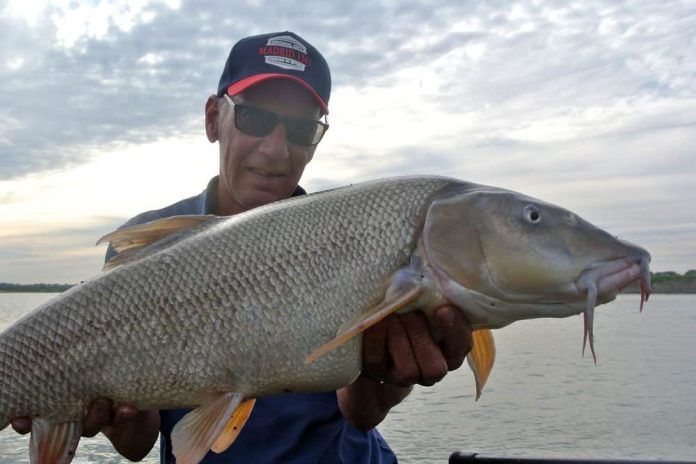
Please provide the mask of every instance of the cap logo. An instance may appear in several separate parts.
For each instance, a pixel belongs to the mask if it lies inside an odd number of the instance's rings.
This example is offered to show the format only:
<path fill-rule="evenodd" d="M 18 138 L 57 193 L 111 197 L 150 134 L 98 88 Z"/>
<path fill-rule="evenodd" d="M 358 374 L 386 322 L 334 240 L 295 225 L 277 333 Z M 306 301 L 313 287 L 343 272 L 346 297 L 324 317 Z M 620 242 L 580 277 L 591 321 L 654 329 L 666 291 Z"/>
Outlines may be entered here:
<path fill-rule="evenodd" d="M 293 37 L 288 35 L 283 35 L 270 38 L 265 46 L 259 47 L 259 55 L 264 56 L 266 64 L 276 66 L 288 70 L 305 71 L 306 66 L 311 65 L 311 60 L 307 53 L 307 49 L 303 44 Z"/>

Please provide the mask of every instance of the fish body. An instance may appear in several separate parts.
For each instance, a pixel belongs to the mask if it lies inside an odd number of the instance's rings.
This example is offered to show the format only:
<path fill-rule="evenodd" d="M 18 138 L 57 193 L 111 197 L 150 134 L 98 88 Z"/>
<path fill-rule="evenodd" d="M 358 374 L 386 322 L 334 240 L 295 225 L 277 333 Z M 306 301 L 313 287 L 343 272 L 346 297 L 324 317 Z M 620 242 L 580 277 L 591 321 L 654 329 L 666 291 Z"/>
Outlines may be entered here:
<path fill-rule="evenodd" d="M 143 409 L 199 408 L 174 431 L 175 451 L 180 462 L 196 462 L 209 449 L 231 414 L 244 399 L 291 391 L 331 391 L 349 383 L 361 373 L 361 331 L 392 312 L 422 309 L 428 312 L 448 301 L 462 307 L 474 330 L 500 328 L 516 320 L 535 317 L 563 317 L 584 312 L 591 343 L 593 306 L 612 300 L 620 287 L 639 278 L 648 293 L 648 252 L 601 231 L 570 212 L 514 192 L 441 177 L 412 177 L 374 181 L 275 203 L 232 217 L 172 218 L 116 232 L 107 237 L 120 253 L 111 269 L 54 298 L 0 334 L 0 426 L 17 416 L 33 416 L 37 438 L 32 454 L 39 455 L 54 446 L 57 425 L 64 424 L 73 432 L 63 454 L 69 457 L 76 447 L 83 415 L 91 401 L 102 396 Z M 227 408 L 231 412 L 215 422 L 204 443 L 194 442 L 190 432 L 200 426 L 199 416 Z"/>

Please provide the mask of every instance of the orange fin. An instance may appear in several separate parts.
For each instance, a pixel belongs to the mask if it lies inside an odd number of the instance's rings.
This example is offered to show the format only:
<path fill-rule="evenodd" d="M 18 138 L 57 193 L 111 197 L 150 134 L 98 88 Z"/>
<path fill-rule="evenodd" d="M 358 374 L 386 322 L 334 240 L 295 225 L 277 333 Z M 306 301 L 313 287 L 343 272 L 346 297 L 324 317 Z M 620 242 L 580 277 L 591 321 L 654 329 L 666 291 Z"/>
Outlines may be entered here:
<path fill-rule="evenodd" d="M 473 344 L 472 349 L 467 357 L 467 360 L 472 371 L 473 371 L 476 385 L 476 401 L 480 398 L 484 386 L 492 370 L 495 360 L 495 344 L 491 330 L 485 329 L 479 329 L 472 332 Z"/>
<path fill-rule="evenodd" d="M 72 461 L 82 433 L 82 422 L 52 422 L 45 419 L 37 418 L 33 418 L 32 425 L 30 443 L 30 462 L 44 464 L 67 464 Z"/>
<path fill-rule="evenodd" d="M 352 338 L 393 313 L 405 307 L 419 298 L 423 291 L 418 287 L 409 287 L 397 293 L 393 297 L 383 301 L 369 311 L 358 316 L 356 321 L 349 321 L 346 328 L 341 327 L 336 337 L 332 340 L 317 349 L 305 359 L 305 364 L 312 363 L 329 351 L 342 345 Z"/>
<path fill-rule="evenodd" d="M 242 395 L 238 393 L 228 393 L 218 396 L 213 400 L 186 414 L 175 426 L 171 435 L 173 453 L 178 464 L 198 464 L 211 448 L 242 400 Z"/>
<path fill-rule="evenodd" d="M 228 422 L 223 431 L 218 437 L 210 449 L 216 453 L 222 453 L 232 445 L 237 438 L 249 417 L 253 409 L 256 400 L 252 398 L 244 401 L 239 405 Z"/>

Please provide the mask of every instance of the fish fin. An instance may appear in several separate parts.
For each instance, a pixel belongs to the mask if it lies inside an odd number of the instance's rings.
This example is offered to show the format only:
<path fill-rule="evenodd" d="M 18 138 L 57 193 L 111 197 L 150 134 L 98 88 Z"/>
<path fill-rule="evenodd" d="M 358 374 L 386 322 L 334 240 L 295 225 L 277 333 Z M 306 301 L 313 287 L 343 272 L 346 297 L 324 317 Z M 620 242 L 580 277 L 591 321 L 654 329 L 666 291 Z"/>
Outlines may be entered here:
<path fill-rule="evenodd" d="M 311 363 L 329 351 L 342 345 L 352 338 L 393 313 L 405 307 L 420 297 L 422 290 L 420 287 L 410 287 L 404 289 L 388 299 L 383 301 L 378 305 L 372 308 L 367 312 L 360 315 L 354 320 L 349 321 L 340 328 L 335 338 L 327 343 L 318 348 L 305 358 L 305 364 Z"/>
<path fill-rule="evenodd" d="M 143 257 L 167 247 L 179 240 L 182 237 L 178 233 L 198 226 L 209 221 L 220 218 L 213 215 L 181 215 L 156 220 L 142 224 L 127 226 L 112 232 L 102 237 L 97 241 L 97 245 L 103 243 L 109 242 L 117 254 L 105 263 L 103 270 L 108 270 Z"/>
<path fill-rule="evenodd" d="M 474 375 L 476 387 L 476 401 L 480 398 L 484 386 L 492 370 L 495 360 L 496 351 L 492 331 L 488 329 L 479 329 L 472 332 L 473 345 L 471 350 L 467 357 L 468 363 Z"/>
<path fill-rule="evenodd" d="M 210 449 L 216 453 L 222 453 L 232 445 L 237 438 L 249 417 L 253 409 L 256 400 L 252 398 L 244 401 L 239 405 L 228 422 L 223 431 L 218 437 Z"/>
<path fill-rule="evenodd" d="M 185 415 L 175 426 L 171 434 L 173 454 L 176 458 L 177 463 L 186 464 L 196 464 L 200 462 L 211 448 L 223 430 L 242 400 L 242 394 L 236 393 L 225 393 Z"/>
<path fill-rule="evenodd" d="M 68 422 L 55 422 L 40 418 L 33 418 L 30 441 L 30 462 L 44 464 L 67 464 L 71 462 L 75 454 L 82 432 L 82 424 L 80 421 Z"/>

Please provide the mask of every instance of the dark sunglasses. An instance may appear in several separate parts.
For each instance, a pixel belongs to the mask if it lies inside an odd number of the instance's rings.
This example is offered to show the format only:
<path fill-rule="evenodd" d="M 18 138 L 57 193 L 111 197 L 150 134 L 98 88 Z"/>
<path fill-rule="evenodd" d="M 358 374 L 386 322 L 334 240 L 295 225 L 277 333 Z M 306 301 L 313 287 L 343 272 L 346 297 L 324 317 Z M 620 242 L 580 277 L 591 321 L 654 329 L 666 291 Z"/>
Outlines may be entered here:
<path fill-rule="evenodd" d="M 285 127 L 287 141 L 296 145 L 313 146 L 319 143 L 329 126 L 324 122 L 303 118 L 282 116 L 270 111 L 256 107 L 236 103 L 225 93 L 226 100 L 233 106 L 235 127 L 243 133 L 256 137 L 264 137 L 271 133 L 278 124 L 282 123 Z"/>

